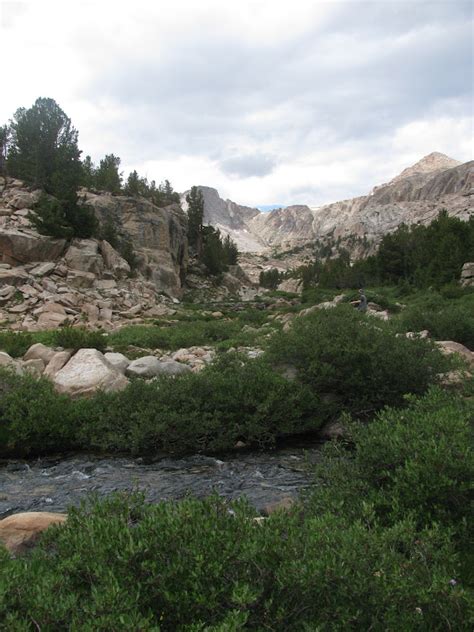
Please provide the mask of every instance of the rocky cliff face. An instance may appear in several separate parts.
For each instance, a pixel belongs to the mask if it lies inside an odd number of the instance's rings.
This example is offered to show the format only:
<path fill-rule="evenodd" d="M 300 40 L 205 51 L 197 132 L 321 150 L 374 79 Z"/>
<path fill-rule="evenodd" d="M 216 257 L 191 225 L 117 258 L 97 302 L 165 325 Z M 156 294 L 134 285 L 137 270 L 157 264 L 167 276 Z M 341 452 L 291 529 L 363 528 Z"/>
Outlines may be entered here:
<path fill-rule="evenodd" d="M 264 213 L 220 199 L 216 190 L 203 187 L 206 217 L 210 223 L 215 222 L 224 233 L 229 234 L 235 239 L 242 252 L 262 252 L 270 247 L 287 249 L 317 240 L 340 239 L 356 257 L 358 246 L 349 241 L 354 237 L 365 238 L 375 245 L 385 233 L 395 230 L 401 224 L 428 223 L 435 218 L 441 209 L 447 209 L 449 214 L 467 220 L 473 212 L 474 176 L 474 162 L 461 163 L 435 151 L 407 169 L 388 183 L 377 186 L 368 195 L 332 203 L 313 210 L 306 206 L 292 206 Z"/>
<path fill-rule="evenodd" d="M 428 223 L 444 208 L 452 215 L 466 221 L 473 212 L 472 188 L 474 183 L 474 162 L 469 162 L 452 168 L 428 173 L 417 172 L 404 178 L 395 178 L 392 182 L 375 188 L 370 195 L 324 206 L 316 211 L 311 229 L 315 238 L 331 234 L 336 238 L 346 239 L 351 235 L 355 235 L 377 241 L 385 234 L 394 230 L 401 224 Z"/>
<path fill-rule="evenodd" d="M 156 289 L 176 295 L 180 293 L 187 263 L 187 219 L 180 206 L 176 204 L 163 208 L 158 208 L 145 199 L 92 193 L 84 190 L 82 197 L 85 204 L 93 209 L 100 222 L 104 223 L 110 221 L 119 235 L 126 238 L 130 242 L 136 257 L 138 270 L 146 279 L 152 281 Z"/>
<path fill-rule="evenodd" d="M 28 216 L 40 192 L 31 192 L 20 181 L 0 178 L 0 322 L 15 328 L 30 330 L 51 328 L 67 323 L 101 325 L 109 329 L 125 319 L 160 316 L 167 313 L 166 297 L 180 297 L 187 263 L 187 219 L 178 204 L 161 209 L 144 200 L 81 191 L 82 202 L 92 208 L 101 222 L 111 222 L 119 237 L 124 238 L 130 243 L 137 261 L 137 268 L 131 277 L 129 264 L 107 241 L 92 239 L 75 239 L 70 242 L 39 235 L 30 224 Z"/>
<path fill-rule="evenodd" d="M 300 205 L 295 205 L 284 208 L 276 209 L 267 213 L 261 213 L 253 218 L 248 224 L 250 231 L 255 234 L 262 243 L 268 246 L 282 246 L 286 245 L 291 246 L 299 245 L 308 241 L 308 227 L 311 231 L 311 227 L 314 219 L 314 214 L 308 206 Z"/>

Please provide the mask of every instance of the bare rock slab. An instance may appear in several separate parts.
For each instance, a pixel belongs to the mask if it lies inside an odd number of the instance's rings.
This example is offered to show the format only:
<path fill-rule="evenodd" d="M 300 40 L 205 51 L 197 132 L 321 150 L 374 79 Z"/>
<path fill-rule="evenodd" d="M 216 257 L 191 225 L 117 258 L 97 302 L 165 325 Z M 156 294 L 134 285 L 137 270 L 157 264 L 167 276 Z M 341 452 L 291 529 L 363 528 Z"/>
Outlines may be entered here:
<path fill-rule="evenodd" d="M 99 246 L 97 241 L 90 239 L 74 239 L 72 242 L 65 255 L 66 262 L 70 268 L 84 272 L 100 275 L 103 269 L 103 260 L 99 252 Z"/>
<path fill-rule="evenodd" d="M 59 371 L 65 366 L 72 356 L 73 352 L 68 350 L 61 351 L 55 352 L 49 361 L 44 371 L 44 376 L 52 378 Z"/>
<path fill-rule="evenodd" d="M 474 352 L 469 349 L 463 345 L 454 341 L 436 341 L 436 345 L 438 346 L 440 350 L 443 354 L 448 355 L 455 353 L 459 355 L 467 362 L 469 366 L 474 367 Z"/>
<path fill-rule="evenodd" d="M 111 364 L 107 361 L 103 354 L 95 349 L 80 349 L 54 377 L 53 382 L 57 391 L 75 397 L 89 397 L 99 390 L 110 392 L 123 390 L 128 384 L 127 378 Z"/>
<path fill-rule="evenodd" d="M 53 525 L 63 524 L 67 518 L 67 514 L 46 512 L 25 512 L 11 515 L 0 521 L 0 541 L 11 554 L 15 555 L 24 552 L 33 547 L 41 534 L 48 528 Z"/>
<path fill-rule="evenodd" d="M 111 364 L 119 371 L 124 374 L 131 361 L 124 355 L 120 353 L 114 352 L 108 352 L 104 354 L 105 359 Z"/>
<path fill-rule="evenodd" d="M 41 343 L 36 343 L 31 346 L 27 351 L 24 356 L 23 360 L 26 361 L 39 359 L 43 361 L 47 365 L 55 354 L 54 350 Z"/>
<path fill-rule="evenodd" d="M 154 356 L 145 356 L 130 363 L 126 370 L 126 374 L 133 377 L 152 378 L 161 375 L 178 375 L 178 374 L 191 371 L 189 367 L 173 360 L 165 361 L 161 361 Z"/>

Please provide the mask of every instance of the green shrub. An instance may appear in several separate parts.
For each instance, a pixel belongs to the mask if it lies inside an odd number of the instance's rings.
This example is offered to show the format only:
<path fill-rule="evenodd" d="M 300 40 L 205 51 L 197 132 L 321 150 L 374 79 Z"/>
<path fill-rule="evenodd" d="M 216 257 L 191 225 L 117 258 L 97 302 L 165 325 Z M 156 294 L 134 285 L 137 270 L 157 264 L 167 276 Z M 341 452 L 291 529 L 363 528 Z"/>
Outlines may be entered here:
<path fill-rule="evenodd" d="M 231 449 L 239 439 L 256 446 L 273 446 L 278 437 L 317 429 L 326 419 L 319 411 L 319 400 L 304 386 L 295 386 L 276 373 L 262 361 L 243 359 L 229 354 L 199 373 L 190 373 L 173 378 L 165 377 L 150 383 L 136 379 L 121 393 L 98 393 L 91 399 L 72 400 L 55 392 L 47 380 L 36 380 L 29 376 L 20 377 L 6 371 L 1 374 L 4 391 L 0 405 L 0 455 L 27 455 L 79 449 L 130 452 L 136 454 L 164 452 L 179 454 L 203 450 L 212 451 Z"/>
<path fill-rule="evenodd" d="M 442 297 L 446 299 L 459 299 L 465 297 L 470 296 L 474 294 L 474 287 L 463 287 L 457 282 L 452 282 L 441 287 L 439 291 Z"/>
<path fill-rule="evenodd" d="M 465 301 L 450 301 L 444 300 L 434 295 L 431 301 L 420 304 L 409 305 L 400 315 L 396 325 L 402 331 L 415 331 L 428 330 L 433 338 L 440 340 L 453 340 L 474 350 L 474 294 L 465 296 Z"/>
<path fill-rule="evenodd" d="M 199 373 L 191 373 L 172 378 L 163 378 L 152 383 L 135 381 L 122 393 L 97 396 L 94 400 L 81 402 L 82 440 L 84 446 L 108 450 L 112 449 L 140 453 L 163 451 L 174 454 L 201 450 L 216 451 L 232 448 L 238 440 L 261 446 L 273 445 L 277 437 L 317 429 L 323 420 L 317 417 L 317 399 L 304 387 L 296 387 L 273 371 L 262 361 L 245 359 L 227 354 L 212 365 Z"/>
<path fill-rule="evenodd" d="M 52 530 L 43 539 L 43 545 L 23 560 L 0 559 L 0 616 L 9 630 L 61 629 L 108 630 L 214 631 L 235 630 L 391 630 L 468 630 L 468 598 L 461 586 L 450 586 L 450 580 L 457 575 L 458 563 L 448 532 L 435 526 L 418 531 L 409 519 L 390 528 L 368 527 L 362 520 L 350 523 L 334 514 L 304 515 L 299 512 L 276 515 L 260 525 L 253 521 L 254 513 L 241 503 L 229 506 L 215 498 L 203 501 L 188 500 L 145 507 L 136 500 L 109 499 L 92 507 L 71 511 L 66 525 Z"/>
<path fill-rule="evenodd" d="M 66 396 L 57 394 L 54 390 L 51 382 L 45 379 L 37 379 L 29 375 L 19 376 L 4 368 L 0 373 L 0 455 L 13 454 L 23 456 L 34 454 L 45 454 L 52 451 L 64 451 L 76 447 L 75 437 L 76 427 L 74 411 L 76 405 Z"/>
<path fill-rule="evenodd" d="M 31 334 L 24 332 L 0 331 L 0 350 L 6 352 L 12 357 L 22 357 L 33 343 L 33 338 Z"/>
<path fill-rule="evenodd" d="M 53 345 L 76 351 L 83 348 L 93 348 L 104 351 L 107 345 L 107 338 L 101 331 L 86 330 L 88 329 L 69 326 L 66 326 L 53 332 L 52 337 L 52 341 Z"/>
<path fill-rule="evenodd" d="M 436 522 L 447 528 L 464 529 L 463 519 L 470 501 L 470 489 L 474 474 L 474 455 L 472 449 L 472 423 L 474 419 L 474 402 L 432 387 L 424 397 L 418 399 L 412 396 L 408 398 L 408 407 L 401 410 L 391 408 L 383 411 L 369 424 L 352 423 L 346 418 L 345 423 L 348 434 L 346 443 L 328 444 L 323 451 L 323 465 L 317 469 L 319 484 L 311 498 L 312 508 L 315 512 L 326 510 L 337 511 L 342 506 L 346 515 L 355 519 L 370 516 L 386 526 L 390 526 L 410 515 L 419 527 Z"/>
<path fill-rule="evenodd" d="M 389 324 L 365 316 L 348 306 L 343 305 L 335 309 L 318 311 L 308 316 L 297 318 L 289 331 L 276 334 L 270 341 L 268 353 L 270 360 L 277 364 L 290 364 L 298 369 L 298 380 L 320 395 L 335 415 L 347 410 L 358 416 L 367 416 L 386 405 L 402 405 L 405 393 L 422 394 L 437 378 L 437 374 L 447 370 L 449 363 L 428 341 L 397 338 Z"/>
<path fill-rule="evenodd" d="M 218 343 L 224 343 L 224 347 L 252 344 L 256 338 L 256 334 L 249 332 L 242 332 L 242 326 L 236 318 L 232 320 L 209 320 L 181 321 L 168 326 L 127 326 L 111 334 L 108 339 L 108 343 L 114 348 L 126 351 L 127 347 L 131 345 L 147 349 L 164 349 L 175 350 L 180 348 L 193 346 L 214 345 Z"/>

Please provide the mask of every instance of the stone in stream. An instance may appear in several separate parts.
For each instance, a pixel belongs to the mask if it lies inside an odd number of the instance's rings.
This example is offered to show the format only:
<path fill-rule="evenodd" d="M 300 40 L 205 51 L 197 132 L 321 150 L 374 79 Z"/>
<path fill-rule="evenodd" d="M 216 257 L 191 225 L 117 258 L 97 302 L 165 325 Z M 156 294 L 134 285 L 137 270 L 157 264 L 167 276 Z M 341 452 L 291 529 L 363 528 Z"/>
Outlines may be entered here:
<path fill-rule="evenodd" d="M 11 515 L 0 521 L 0 541 L 11 554 L 15 556 L 25 552 L 34 546 L 42 532 L 52 525 L 63 524 L 67 518 L 66 514 L 46 512 L 26 512 Z"/>

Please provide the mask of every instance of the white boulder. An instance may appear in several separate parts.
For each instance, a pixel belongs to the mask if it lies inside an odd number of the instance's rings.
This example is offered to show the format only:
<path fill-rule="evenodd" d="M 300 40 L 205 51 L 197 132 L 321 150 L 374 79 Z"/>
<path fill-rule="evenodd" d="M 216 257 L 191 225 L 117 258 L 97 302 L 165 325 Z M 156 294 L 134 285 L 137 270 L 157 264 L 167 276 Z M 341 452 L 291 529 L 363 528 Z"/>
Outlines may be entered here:
<path fill-rule="evenodd" d="M 72 397 L 91 396 L 99 390 L 110 392 L 123 390 L 128 384 L 127 378 L 111 364 L 107 360 L 101 352 L 95 349 L 80 349 L 53 378 L 53 382 L 57 391 L 61 393 L 66 393 Z"/>

